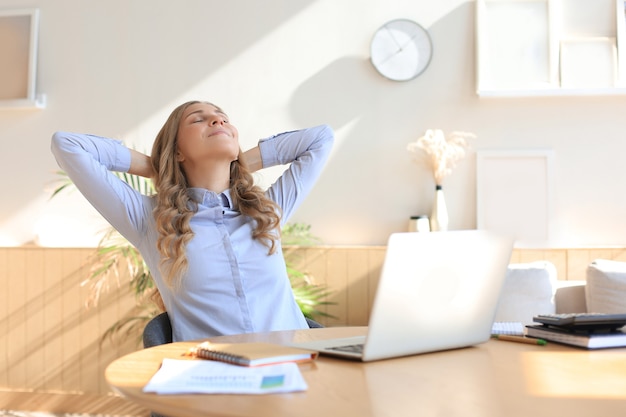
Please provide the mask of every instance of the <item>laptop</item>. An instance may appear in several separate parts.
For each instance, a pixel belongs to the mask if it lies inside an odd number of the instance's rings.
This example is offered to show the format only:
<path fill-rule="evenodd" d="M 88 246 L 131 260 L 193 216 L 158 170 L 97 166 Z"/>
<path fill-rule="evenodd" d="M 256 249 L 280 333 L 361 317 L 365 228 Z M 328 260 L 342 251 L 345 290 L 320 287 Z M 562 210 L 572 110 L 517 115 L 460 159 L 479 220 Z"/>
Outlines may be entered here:
<path fill-rule="evenodd" d="M 481 230 L 466 230 L 462 231 L 393 233 L 389 238 L 384 262 L 369 320 L 368 335 L 359 337 L 311 341 L 293 345 L 298 347 L 316 350 L 321 354 L 364 361 L 371 361 L 472 346 L 489 340 L 500 293 L 504 283 L 513 245 L 512 239 Z"/>

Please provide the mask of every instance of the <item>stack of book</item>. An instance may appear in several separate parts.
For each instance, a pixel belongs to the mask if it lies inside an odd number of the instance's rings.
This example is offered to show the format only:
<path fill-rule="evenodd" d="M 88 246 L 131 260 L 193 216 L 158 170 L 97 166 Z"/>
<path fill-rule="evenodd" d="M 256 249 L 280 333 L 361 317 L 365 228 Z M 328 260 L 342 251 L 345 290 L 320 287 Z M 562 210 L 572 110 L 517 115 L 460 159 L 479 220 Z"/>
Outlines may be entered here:
<path fill-rule="evenodd" d="M 577 313 L 576 313 L 574 314 L 552 314 L 535 316 L 532 320 L 538 324 L 526 326 L 526 336 L 568 345 L 591 349 L 622 347 L 626 347 L 626 332 L 624 331 L 626 323 L 626 314 Z"/>

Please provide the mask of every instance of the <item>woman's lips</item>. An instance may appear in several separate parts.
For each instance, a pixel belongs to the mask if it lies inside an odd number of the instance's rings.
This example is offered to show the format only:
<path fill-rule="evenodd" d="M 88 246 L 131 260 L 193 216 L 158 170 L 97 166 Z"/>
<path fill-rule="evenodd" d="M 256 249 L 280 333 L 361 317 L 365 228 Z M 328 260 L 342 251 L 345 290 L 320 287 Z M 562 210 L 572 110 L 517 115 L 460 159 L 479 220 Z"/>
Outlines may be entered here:
<path fill-rule="evenodd" d="M 225 134 L 226 135 L 231 136 L 229 132 L 225 130 L 221 129 L 219 129 L 209 134 L 209 137 L 221 134 Z"/>

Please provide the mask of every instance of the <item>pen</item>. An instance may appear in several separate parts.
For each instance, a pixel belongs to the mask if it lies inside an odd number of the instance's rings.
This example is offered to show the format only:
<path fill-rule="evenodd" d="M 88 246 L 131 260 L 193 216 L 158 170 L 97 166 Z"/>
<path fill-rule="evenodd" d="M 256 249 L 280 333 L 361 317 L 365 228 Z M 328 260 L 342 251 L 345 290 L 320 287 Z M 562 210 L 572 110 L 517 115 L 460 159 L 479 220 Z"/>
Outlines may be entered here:
<path fill-rule="evenodd" d="M 542 339 L 528 338 L 523 336 L 503 335 L 492 335 L 492 337 L 499 340 L 530 344 L 539 345 L 547 345 L 547 341 Z"/>

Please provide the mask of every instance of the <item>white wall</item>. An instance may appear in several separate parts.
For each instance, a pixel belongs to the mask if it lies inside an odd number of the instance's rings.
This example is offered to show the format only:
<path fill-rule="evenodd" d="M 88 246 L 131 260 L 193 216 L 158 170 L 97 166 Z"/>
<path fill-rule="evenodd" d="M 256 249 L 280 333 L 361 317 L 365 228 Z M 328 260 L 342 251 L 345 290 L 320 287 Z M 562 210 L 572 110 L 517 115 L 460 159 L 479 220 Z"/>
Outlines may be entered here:
<path fill-rule="evenodd" d="M 471 144 L 473 149 L 553 149 L 555 158 L 553 234 L 545 246 L 626 245 L 626 198 L 623 182 L 626 177 L 624 97 L 479 99 L 475 93 L 474 2 L 459 0 L 270 0 L 196 1 L 139 0 L 0 0 L 0 9 L 38 7 L 41 11 L 38 90 L 47 95 L 47 107 L 42 110 L 0 110 L 0 173 L 3 197 L 0 207 L 0 245 L 20 245 L 31 241 L 52 245 L 80 246 L 97 244 L 94 235 L 103 225 L 77 194 L 48 199 L 57 168 L 49 149 L 49 138 L 55 130 L 73 130 L 117 137 L 146 150 L 172 108 L 191 98 L 206 99 L 223 106 L 240 132 L 242 147 L 251 147 L 259 138 L 276 132 L 327 122 L 337 131 L 336 147 L 326 169 L 311 195 L 292 220 L 311 224 L 313 232 L 327 244 L 384 244 L 390 232 L 406 230 L 409 215 L 429 212 L 433 195 L 433 180 L 428 169 L 413 162 L 405 146 L 429 128 L 470 131 L 478 136 Z M 368 62 L 369 42 L 374 31 L 388 19 L 411 18 L 428 29 L 434 44 L 433 60 L 420 77 L 403 84 L 382 79 Z M 452 230 L 476 227 L 475 155 L 473 150 L 444 183 Z M 267 184 L 277 172 L 271 170 L 263 179 Z"/>

